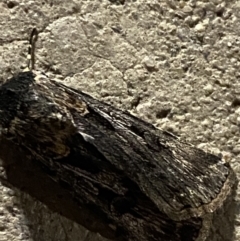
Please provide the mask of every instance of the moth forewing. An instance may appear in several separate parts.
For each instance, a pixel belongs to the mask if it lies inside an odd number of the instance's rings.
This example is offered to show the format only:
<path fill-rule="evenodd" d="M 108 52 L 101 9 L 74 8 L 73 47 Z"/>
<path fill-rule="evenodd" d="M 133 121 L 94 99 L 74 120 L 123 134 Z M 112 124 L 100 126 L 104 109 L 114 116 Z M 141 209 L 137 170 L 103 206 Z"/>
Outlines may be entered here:
<path fill-rule="evenodd" d="M 80 91 L 66 86 L 31 69 L 10 79 L 0 87 L 0 129 L 5 130 L 1 134 L 1 138 L 10 139 L 12 143 L 29 152 L 31 161 L 44 165 L 43 171 L 49 169 L 48 175 L 57 182 L 65 183 L 68 191 L 72 194 L 79 205 L 84 203 L 97 212 L 103 223 L 115 227 L 116 239 L 120 232 L 123 240 L 202 241 L 207 239 L 206 233 L 211 233 L 210 228 L 203 224 L 210 221 L 209 216 L 222 207 L 224 202 L 231 194 L 235 181 L 235 177 L 230 166 L 218 157 L 200 150 L 169 133 L 156 128 L 152 125 L 128 113 L 96 99 Z M 35 67 L 33 63 L 28 66 Z M 32 35 L 32 41 L 36 40 Z"/>

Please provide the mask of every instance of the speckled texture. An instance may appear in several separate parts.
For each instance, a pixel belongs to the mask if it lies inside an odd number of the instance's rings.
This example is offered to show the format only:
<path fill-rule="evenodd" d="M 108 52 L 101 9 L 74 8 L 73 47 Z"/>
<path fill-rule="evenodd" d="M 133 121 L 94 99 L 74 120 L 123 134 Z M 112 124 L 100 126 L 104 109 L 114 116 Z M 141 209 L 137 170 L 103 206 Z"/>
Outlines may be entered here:
<path fill-rule="evenodd" d="M 28 36 L 32 27 L 36 26 L 40 32 L 37 48 L 37 68 L 52 76 L 62 79 L 64 83 L 81 89 L 100 99 L 129 111 L 161 128 L 172 131 L 199 147 L 217 154 L 222 153 L 224 158 L 231 161 L 232 166 L 240 178 L 239 156 L 240 152 L 239 130 L 240 118 L 240 70 L 239 66 L 240 28 L 240 3 L 236 0 L 191 1 L 125 0 L 124 4 L 119 1 L 92 1 L 46 0 L 40 1 L 18 0 L 9 1 L 3 0 L 0 4 L 0 79 L 4 80 L 25 67 Z M 59 215 L 55 214 L 27 195 L 2 184 L 0 192 L 0 241 L 19 240 L 51 241 L 72 240 L 104 240 Z M 237 207 L 236 218 L 232 221 L 236 228 L 234 241 L 240 240 L 240 190 L 235 198 Z"/>

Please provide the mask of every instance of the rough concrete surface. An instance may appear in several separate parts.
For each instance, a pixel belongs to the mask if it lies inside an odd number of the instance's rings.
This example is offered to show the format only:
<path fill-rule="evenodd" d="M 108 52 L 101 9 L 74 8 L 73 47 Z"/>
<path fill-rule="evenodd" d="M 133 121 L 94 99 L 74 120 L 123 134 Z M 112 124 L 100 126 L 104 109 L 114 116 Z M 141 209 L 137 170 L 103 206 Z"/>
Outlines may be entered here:
<path fill-rule="evenodd" d="M 240 178 L 240 169 L 239 159 L 240 151 L 239 129 L 240 121 L 240 64 L 239 60 L 240 40 L 240 1 L 236 0 L 187 1 L 167 0 L 127 0 L 123 1 L 105 0 L 94 1 L 90 0 L 34 0 L 0 0 L 0 78 L 2 82 L 25 67 L 29 33 L 34 26 L 40 31 L 37 47 L 37 58 L 36 67 L 53 77 L 62 79 L 65 84 L 73 86 L 111 104 L 128 110 L 137 116 L 154 124 L 158 127 L 174 132 L 194 145 L 217 154 L 222 153 L 224 158 L 229 161 Z M 52 212 L 39 202 L 6 183 L 0 185 L 0 241 L 31 241 L 67 241 L 107 240 L 91 232 L 58 214 Z M 235 226 L 235 241 L 240 240 L 240 189 L 235 198 L 237 210 L 233 222 Z"/>

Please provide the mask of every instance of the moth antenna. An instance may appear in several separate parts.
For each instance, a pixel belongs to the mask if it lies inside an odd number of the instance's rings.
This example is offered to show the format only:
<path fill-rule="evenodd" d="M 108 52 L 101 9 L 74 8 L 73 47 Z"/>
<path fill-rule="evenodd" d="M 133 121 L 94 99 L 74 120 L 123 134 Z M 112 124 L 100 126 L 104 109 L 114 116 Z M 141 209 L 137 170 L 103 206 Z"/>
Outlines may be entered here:
<path fill-rule="evenodd" d="M 27 66 L 30 71 L 33 70 L 34 70 L 35 60 L 35 44 L 37 40 L 38 36 L 38 32 L 36 28 L 33 28 L 30 36 L 29 42 L 29 46 L 27 60 L 28 58 L 28 64 Z"/>

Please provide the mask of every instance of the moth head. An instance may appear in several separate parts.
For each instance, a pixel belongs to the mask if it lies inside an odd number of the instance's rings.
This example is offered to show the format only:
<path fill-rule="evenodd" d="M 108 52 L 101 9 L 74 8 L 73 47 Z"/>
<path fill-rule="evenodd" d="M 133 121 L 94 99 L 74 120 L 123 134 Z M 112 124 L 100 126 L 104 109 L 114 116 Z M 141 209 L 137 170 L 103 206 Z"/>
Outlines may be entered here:
<path fill-rule="evenodd" d="M 31 84 L 34 80 L 35 76 L 32 71 L 34 68 L 34 56 L 35 44 L 37 40 L 38 33 L 35 27 L 31 33 L 29 41 L 28 57 L 28 61 L 27 68 L 22 72 L 8 80 L 0 86 L 0 128 L 6 128 L 9 124 L 12 119 L 16 116 L 20 108 L 25 95 L 28 91 Z"/>
<path fill-rule="evenodd" d="M 29 88 L 31 84 L 34 80 L 34 75 L 32 72 L 28 71 L 29 72 L 23 72 L 10 79 L 0 86 L 0 125 L 4 127 L 7 127 L 9 123 L 17 114 L 19 110 L 24 99 L 25 94 L 27 93 Z"/>

